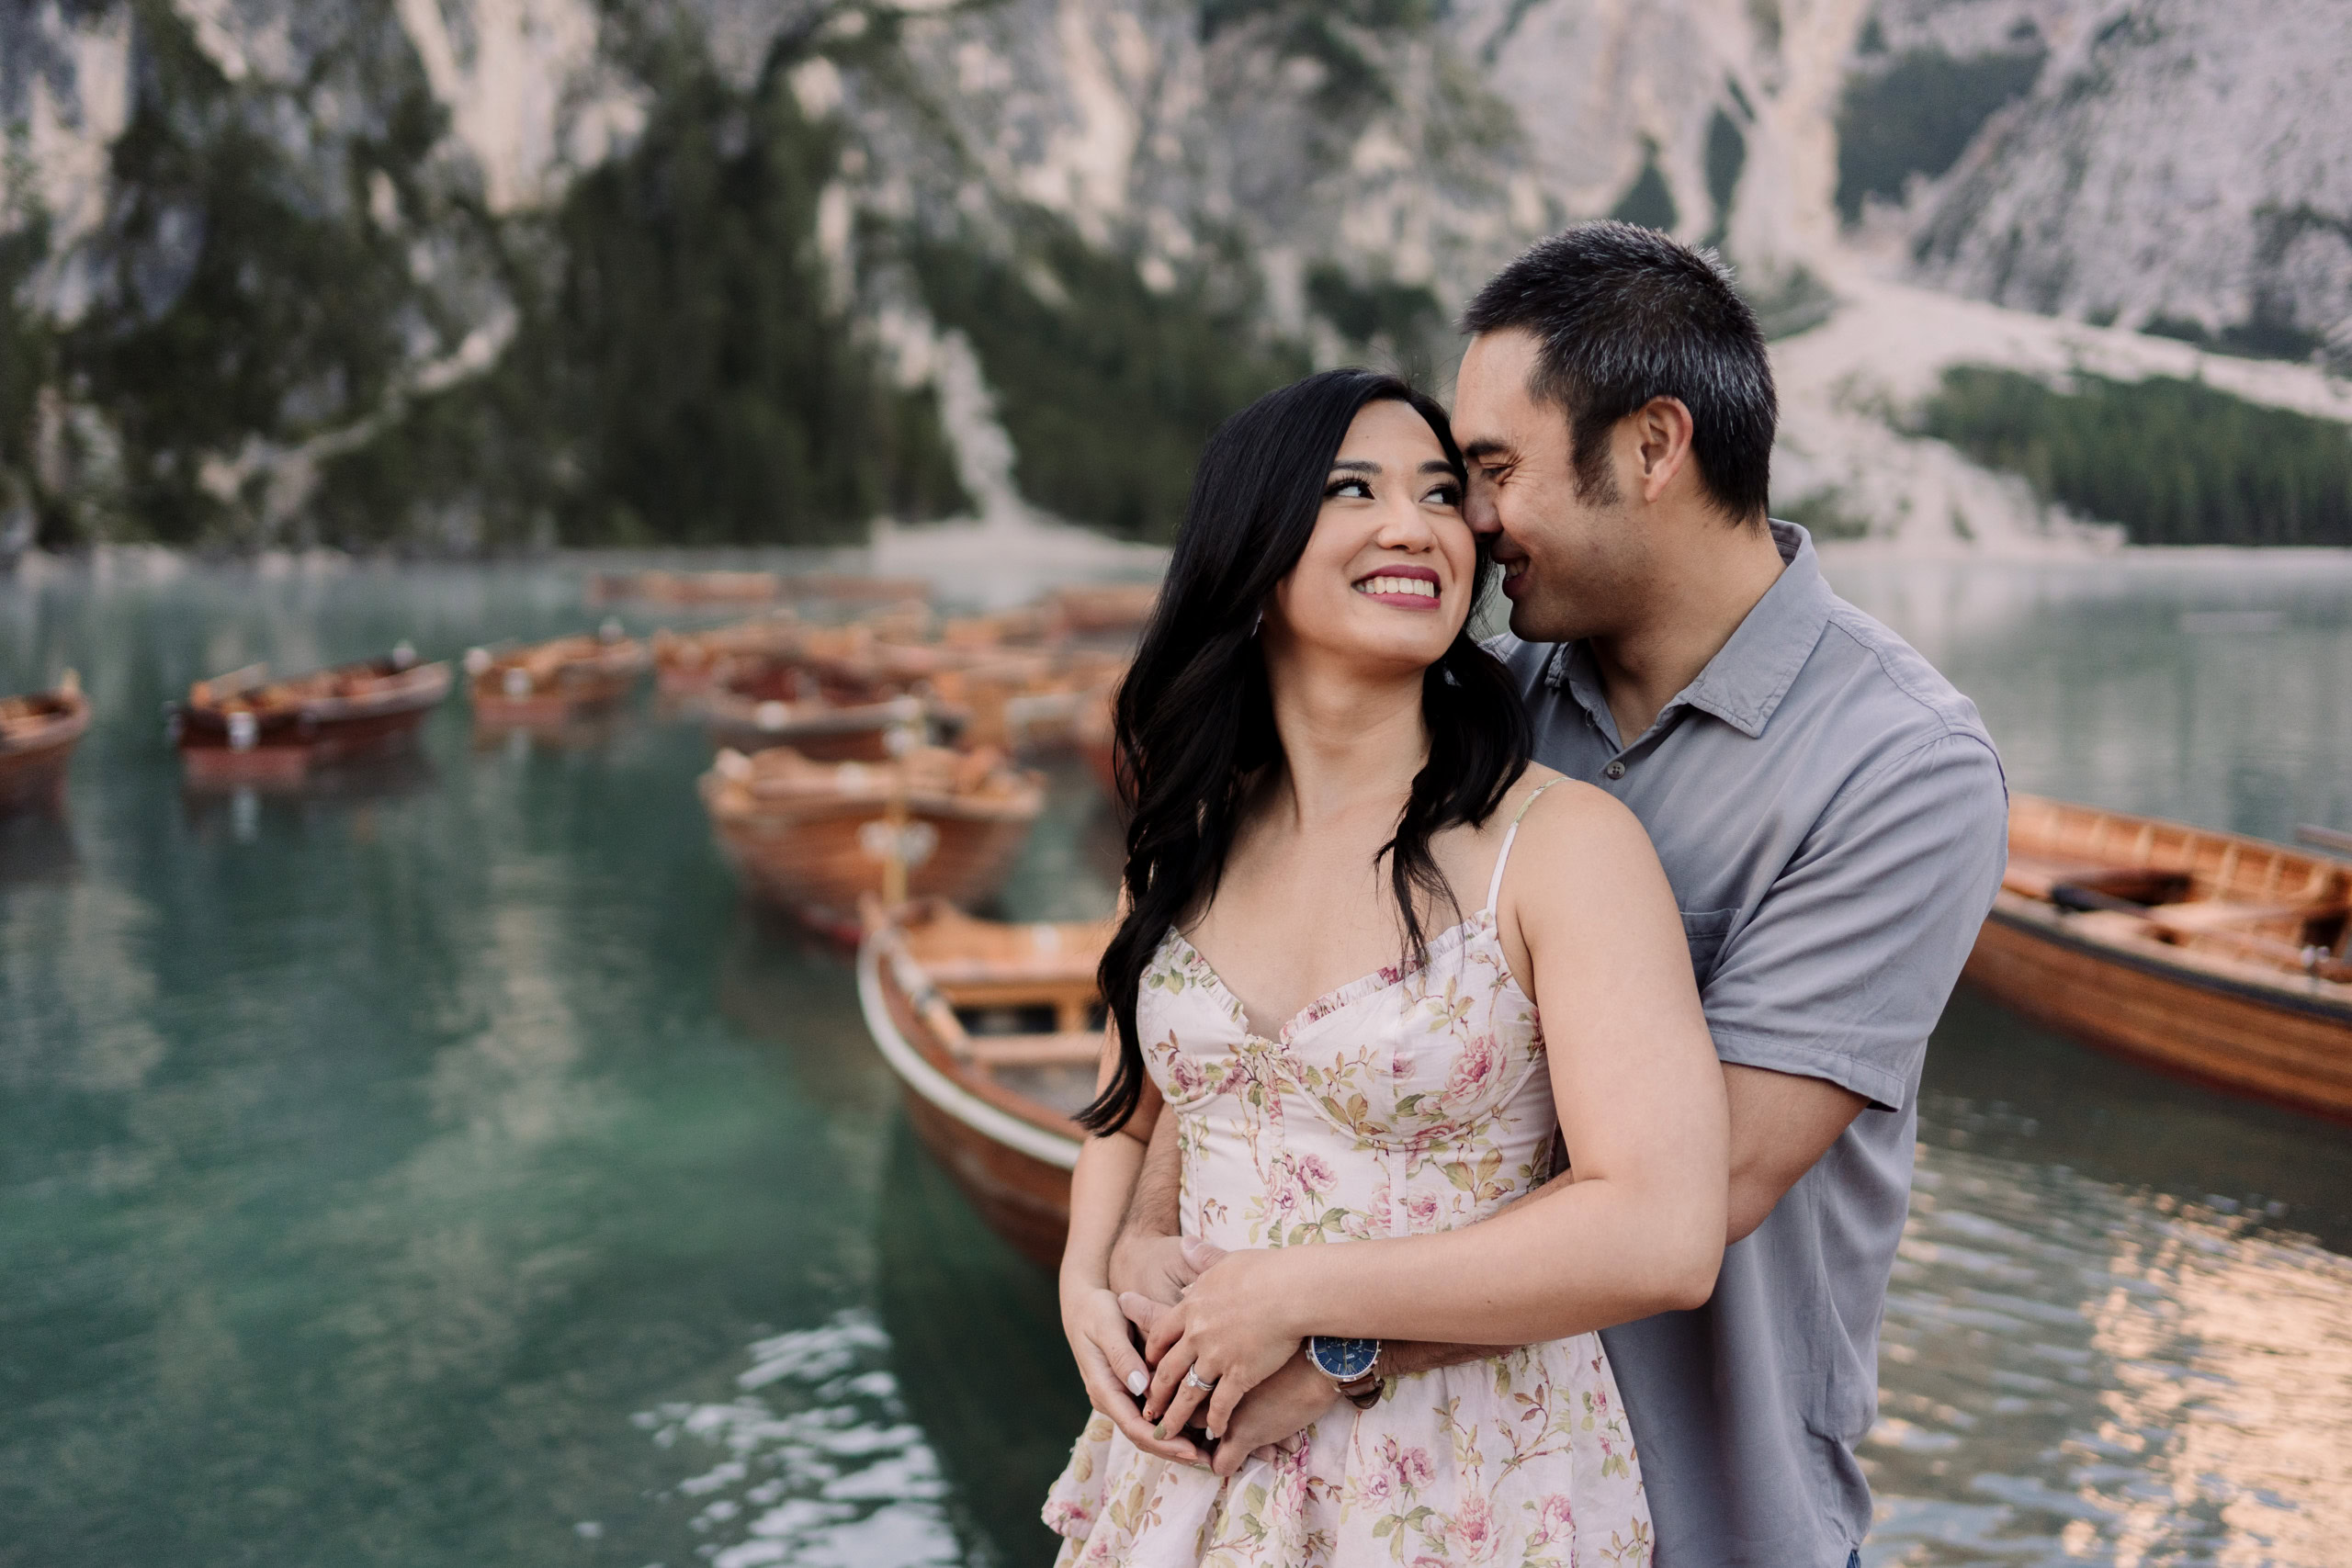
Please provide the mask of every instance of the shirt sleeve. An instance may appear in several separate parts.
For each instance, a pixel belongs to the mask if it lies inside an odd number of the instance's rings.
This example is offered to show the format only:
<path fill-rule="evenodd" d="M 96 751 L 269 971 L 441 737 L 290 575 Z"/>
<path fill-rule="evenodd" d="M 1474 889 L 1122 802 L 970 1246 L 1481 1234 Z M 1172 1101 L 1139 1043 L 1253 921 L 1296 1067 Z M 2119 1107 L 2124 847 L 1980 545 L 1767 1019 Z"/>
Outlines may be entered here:
<path fill-rule="evenodd" d="M 1948 732 L 1859 776 L 1835 796 L 1748 921 L 1731 932 L 1702 992 L 1704 1010 L 1722 1061 L 1828 1080 L 1891 1111 L 1905 1105 L 1917 1090 L 1928 1036 L 1941 1013 L 1998 887 L 2007 857 L 2007 795 L 1997 757 L 1980 736 Z"/>

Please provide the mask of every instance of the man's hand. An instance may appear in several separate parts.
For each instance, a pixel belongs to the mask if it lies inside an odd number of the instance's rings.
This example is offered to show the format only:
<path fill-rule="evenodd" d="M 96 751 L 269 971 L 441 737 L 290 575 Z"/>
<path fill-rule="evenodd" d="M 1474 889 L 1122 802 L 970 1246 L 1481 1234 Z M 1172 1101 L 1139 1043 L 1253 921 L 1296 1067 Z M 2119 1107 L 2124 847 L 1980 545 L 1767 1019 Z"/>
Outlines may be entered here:
<path fill-rule="evenodd" d="M 1174 1305 L 1188 1287 L 1224 1253 L 1222 1249 L 1195 1239 L 1130 1230 L 1123 1233 L 1114 1246 L 1109 1266 L 1109 1287 L 1122 1297 L 1131 1293 L 1163 1305 Z"/>
<path fill-rule="evenodd" d="M 1302 1348 L 1279 1371 L 1250 1391 L 1241 1400 L 1212 1459 L 1212 1467 L 1220 1476 L 1234 1476 L 1248 1456 L 1272 1460 L 1277 1448 L 1285 1448 L 1335 1407 L 1341 1399 L 1333 1382 L 1308 1361 Z"/>
<path fill-rule="evenodd" d="M 1132 1292 L 1165 1304 L 1173 1304 L 1204 1265 L 1187 1265 L 1180 1238 L 1179 1194 L 1181 1187 L 1180 1116 L 1163 1113 L 1154 1126 L 1111 1252 L 1107 1270 L 1108 1283 L 1115 1292 Z"/>
<path fill-rule="evenodd" d="M 1099 1289 L 1066 1292 L 1061 1305 L 1065 1332 L 1092 1407 L 1107 1416 L 1138 1450 L 1199 1468 L 1208 1461 L 1199 1448 L 1176 1432 L 1165 1440 L 1158 1438 L 1141 1412 L 1140 1392 L 1148 1387 L 1148 1370 L 1131 1341 L 1127 1317 L 1111 1291 Z"/>

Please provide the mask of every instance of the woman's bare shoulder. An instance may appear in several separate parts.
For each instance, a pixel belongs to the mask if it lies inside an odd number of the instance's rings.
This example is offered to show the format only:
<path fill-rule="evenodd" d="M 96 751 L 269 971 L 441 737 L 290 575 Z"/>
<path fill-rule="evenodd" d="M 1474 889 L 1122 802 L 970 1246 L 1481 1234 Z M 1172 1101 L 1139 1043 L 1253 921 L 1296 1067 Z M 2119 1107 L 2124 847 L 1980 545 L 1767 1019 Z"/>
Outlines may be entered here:
<path fill-rule="evenodd" d="M 1542 945 L 1589 953 L 1614 950 L 1613 943 L 1637 931 L 1661 942 L 1674 931 L 1674 903 L 1657 855 L 1636 816 L 1606 790 L 1546 771 L 1533 782 L 1544 793 L 1527 806 L 1500 887 L 1498 907 L 1509 961 L 1524 986 L 1533 982 L 1532 954 Z"/>
<path fill-rule="evenodd" d="M 1507 801 L 1508 820 L 1525 807 L 1514 855 L 1526 854 L 1540 862 L 1577 866 L 1586 875 L 1615 870 L 1656 871 L 1656 852 L 1637 816 L 1607 791 L 1531 763 L 1529 776 Z M 1526 800 L 1538 788 L 1544 789 L 1540 799 Z"/>

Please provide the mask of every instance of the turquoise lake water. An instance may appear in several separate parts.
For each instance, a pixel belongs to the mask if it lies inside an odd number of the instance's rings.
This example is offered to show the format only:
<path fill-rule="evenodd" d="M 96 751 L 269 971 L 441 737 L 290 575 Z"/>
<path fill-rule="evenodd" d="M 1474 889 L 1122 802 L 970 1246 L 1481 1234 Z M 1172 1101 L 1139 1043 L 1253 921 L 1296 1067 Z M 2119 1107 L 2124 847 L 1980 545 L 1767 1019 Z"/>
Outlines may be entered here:
<path fill-rule="evenodd" d="M 651 700 L 575 744 L 474 744 L 462 696 L 435 714 L 411 764 L 300 795 L 188 795 L 162 735 L 161 705 L 193 680 L 261 657 L 289 671 L 412 642 L 426 655 L 591 626 L 576 564 L 259 576 L 228 570 L 0 581 L 0 691 L 79 669 L 99 715 L 73 771 L 66 815 L 0 824 L 0 1564 L 474 1565 L 1033 1563 L 1051 1552 L 1035 1509 L 1084 1410 L 1056 1328 L 1050 1282 L 982 1230 L 914 1143 L 859 1021 L 846 961 L 739 899 L 693 796 L 707 745 Z M 1919 1184 L 1885 1329 L 1882 1425 L 1866 1449 L 1883 1514 L 1865 1561 L 1879 1564 L 2335 1564 L 2352 1529 L 2352 1139 L 2343 1129 L 2179 1086 L 2035 1032 L 1963 992 L 1929 1055 Z M 2018 787 L 2281 837 L 2305 820 L 2352 827 L 2352 561 L 2194 554 L 2060 565 L 1923 565 L 1832 556 L 1832 581 L 1917 642 L 1983 706 Z M 1115 838 L 1083 773 L 1052 761 L 1053 805 L 1003 902 L 1017 916 L 1089 915 L 1109 906 Z"/>

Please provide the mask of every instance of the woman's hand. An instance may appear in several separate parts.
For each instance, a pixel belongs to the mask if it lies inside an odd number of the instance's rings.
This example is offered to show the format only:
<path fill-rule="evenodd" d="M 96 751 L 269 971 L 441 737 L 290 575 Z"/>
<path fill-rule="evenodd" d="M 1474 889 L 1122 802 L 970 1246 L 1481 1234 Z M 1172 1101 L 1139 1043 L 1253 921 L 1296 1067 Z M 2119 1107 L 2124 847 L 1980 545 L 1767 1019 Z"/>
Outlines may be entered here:
<path fill-rule="evenodd" d="M 1306 1359 L 1300 1348 L 1282 1369 L 1250 1391 L 1234 1412 L 1210 1463 L 1217 1474 L 1227 1477 L 1237 1474 L 1247 1458 L 1272 1460 L 1280 1451 L 1289 1451 L 1303 1433 L 1331 1412 L 1341 1401 L 1335 1383 Z"/>
<path fill-rule="evenodd" d="M 1276 1249 L 1232 1252 L 1204 1271 L 1188 1289 L 1183 1301 L 1154 1322 L 1144 1353 L 1157 1370 L 1145 1404 L 1145 1413 L 1158 1412 L 1156 1432 L 1180 1432 L 1204 1397 L 1210 1399 L 1203 1424 L 1213 1440 L 1222 1436 L 1241 1396 L 1282 1368 L 1298 1349 L 1305 1329 L 1295 1318 L 1301 1297 L 1295 1286 L 1301 1262 Z M 1189 1373 L 1216 1385 L 1213 1398 L 1185 1380 Z"/>
<path fill-rule="evenodd" d="M 1106 1288 L 1064 1288 L 1061 1305 L 1064 1331 L 1093 1408 L 1110 1418 L 1139 1450 L 1196 1467 L 1206 1465 L 1206 1457 L 1174 1427 L 1171 1438 L 1159 1438 L 1144 1416 L 1136 1391 L 1148 1389 L 1149 1371 L 1131 1343 L 1128 1318 L 1121 1310 L 1117 1297 Z"/>

